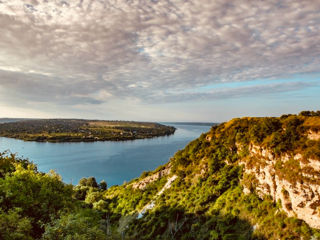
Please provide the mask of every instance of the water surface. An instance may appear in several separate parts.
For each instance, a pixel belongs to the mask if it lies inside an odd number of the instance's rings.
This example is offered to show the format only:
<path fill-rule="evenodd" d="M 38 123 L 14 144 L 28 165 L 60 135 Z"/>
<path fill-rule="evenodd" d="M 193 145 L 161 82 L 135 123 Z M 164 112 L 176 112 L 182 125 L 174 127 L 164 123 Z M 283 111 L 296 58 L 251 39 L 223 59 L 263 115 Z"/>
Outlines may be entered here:
<path fill-rule="evenodd" d="M 0 137 L 0 151 L 8 150 L 32 161 L 38 165 L 38 169 L 43 172 L 47 172 L 52 169 L 59 173 L 62 177 L 64 182 L 76 184 L 83 177 L 95 176 L 98 182 L 103 179 L 108 182 L 108 186 L 119 184 L 140 176 L 143 171 L 153 170 L 159 166 L 167 162 L 176 151 L 184 148 L 187 143 L 200 136 L 200 134 L 209 130 L 211 126 L 176 124 L 168 124 L 177 128 L 175 134 L 170 136 L 130 141 L 114 142 L 91 142 L 69 143 L 55 143 L 27 142 L 20 140 Z"/>

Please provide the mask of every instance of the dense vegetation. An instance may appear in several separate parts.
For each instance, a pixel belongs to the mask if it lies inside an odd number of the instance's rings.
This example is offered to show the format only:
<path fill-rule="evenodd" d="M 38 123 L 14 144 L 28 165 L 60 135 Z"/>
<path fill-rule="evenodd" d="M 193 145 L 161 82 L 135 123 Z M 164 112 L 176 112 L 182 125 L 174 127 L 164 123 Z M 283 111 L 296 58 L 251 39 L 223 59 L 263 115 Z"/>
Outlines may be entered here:
<path fill-rule="evenodd" d="M 73 119 L 41 119 L 39 120 L 26 120 L 2 123 L 0 123 L 0 136 L 16 138 L 29 141 L 69 142 L 90 141 L 111 141 L 128 140 L 148 138 L 173 134 L 176 128 L 156 123 L 140 122 L 118 121 L 83 120 Z"/>
<path fill-rule="evenodd" d="M 307 134 L 310 130 L 318 132 L 320 125 L 320 116 L 314 114 L 287 115 L 280 118 L 241 118 L 215 126 L 207 133 L 202 135 L 174 155 L 169 163 L 151 172 L 144 173 L 141 177 L 121 186 L 113 186 L 108 189 L 105 182 L 97 183 L 94 178 L 81 179 L 77 187 L 62 183 L 60 177 L 54 172 L 47 174 L 40 173 L 32 163 L 4 153 L 0 157 L 0 239 L 142 239 L 217 239 L 221 240 L 234 239 L 320 239 L 320 230 L 311 229 L 304 221 L 286 215 L 282 210 L 280 205 L 267 196 L 262 200 L 254 193 L 246 195 L 242 192 L 243 176 L 242 166 L 239 161 L 245 159 L 249 162 L 248 151 L 251 144 L 258 144 L 274 150 L 275 154 L 300 154 L 320 160 L 320 149 L 319 140 L 309 140 Z M 171 173 L 151 181 L 142 189 L 134 188 L 133 184 L 144 180 L 149 176 L 153 176 L 169 166 Z M 292 177 L 290 173 L 296 170 L 295 163 L 288 168 L 279 166 L 279 171 L 283 172 L 283 177 Z M 166 184 L 168 179 L 173 176 L 178 176 L 162 194 L 157 194 Z M 153 203 L 149 211 L 141 212 L 148 203 Z M 262 164 L 252 160 L 252 164 Z"/>
<path fill-rule="evenodd" d="M 50 240 L 57 239 L 106 239 L 106 234 L 103 227 L 103 213 L 97 210 L 92 209 L 90 205 L 76 198 L 76 192 L 73 186 L 66 184 L 61 181 L 61 177 L 52 171 L 47 174 L 38 172 L 35 165 L 26 160 L 20 159 L 14 155 L 6 153 L 0 153 L 0 239 L 6 240 L 23 239 L 46 239 Z M 104 190 L 96 186 L 92 187 L 88 185 L 89 190 L 87 194 L 89 196 L 91 192 L 99 192 Z M 88 181 L 90 185 L 92 179 Z"/>

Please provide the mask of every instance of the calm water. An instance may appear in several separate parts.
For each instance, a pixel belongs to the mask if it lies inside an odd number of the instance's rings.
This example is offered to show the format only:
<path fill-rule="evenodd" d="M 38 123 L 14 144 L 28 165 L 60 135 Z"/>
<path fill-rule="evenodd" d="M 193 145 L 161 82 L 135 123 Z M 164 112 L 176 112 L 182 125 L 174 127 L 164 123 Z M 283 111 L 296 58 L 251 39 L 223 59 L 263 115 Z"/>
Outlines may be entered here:
<path fill-rule="evenodd" d="M 209 130 L 211 126 L 173 124 L 169 124 L 177 128 L 175 134 L 167 137 L 161 137 L 150 139 L 139 140 L 119 142 L 103 142 L 81 143 L 51 143 L 29 142 L 13 139 L 0 137 L 0 151 L 8 150 L 32 161 L 38 165 L 38 169 L 43 172 L 47 172 L 52 168 L 63 177 L 64 182 L 76 184 L 83 177 L 95 176 L 98 182 L 103 179 L 107 181 L 108 185 L 122 184 L 124 181 L 128 181 L 141 175 L 143 171 L 153 170 L 160 165 L 166 163 L 173 154 L 179 149 L 183 149 L 188 142 L 200 136 L 200 134 Z"/>

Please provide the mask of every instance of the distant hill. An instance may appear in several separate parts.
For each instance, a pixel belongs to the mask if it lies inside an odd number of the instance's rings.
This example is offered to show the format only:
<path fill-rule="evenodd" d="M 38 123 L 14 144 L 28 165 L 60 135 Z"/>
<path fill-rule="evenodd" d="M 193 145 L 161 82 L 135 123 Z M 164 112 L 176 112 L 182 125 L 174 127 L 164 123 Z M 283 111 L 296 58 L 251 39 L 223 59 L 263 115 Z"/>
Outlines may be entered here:
<path fill-rule="evenodd" d="M 0 118 L 0 123 L 6 123 L 15 122 L 27 120 L 33 120 L 29 118 Z"/>

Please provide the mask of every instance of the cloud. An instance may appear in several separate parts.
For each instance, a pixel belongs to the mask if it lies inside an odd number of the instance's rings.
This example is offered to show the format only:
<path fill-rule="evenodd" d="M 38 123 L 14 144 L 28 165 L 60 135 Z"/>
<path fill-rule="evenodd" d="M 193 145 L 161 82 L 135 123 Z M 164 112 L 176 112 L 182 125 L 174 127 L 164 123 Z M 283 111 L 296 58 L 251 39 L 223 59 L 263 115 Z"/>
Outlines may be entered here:
<path fill-rule="evenodd" d="M 303 89 L 318 86 L 320 85 L 316 83 L 295 81 L 295 82 L 272 83 L 270 84 L 261 84 L 249 86 L 222 88 L 215 89 L 208 91 L 195 92 L 195 91 L 190 92 L 186 93 L 171 93 L 163 94 L 159 96 L 153 96 L 147 101 L 154 102 L 179 102 L 201 100 L 199 101 L 214 100 L 220 100 L 237 98 L 250 97 L 260 97 L 264 95 L 268 95 L 273 96 L 277 95 L 278 93 L 291 92 Z"/>
<path fill-rule="evenodd" d="M 193 89 L 225 82 L 242 82 L 261 79 L 287 78 L 296 74 L 320 73 L 320 17 L 320 1 L 285 0 L 287 1 L 211 0 L 170 0 L 152 1 L 148 0 L 132 1 L 121 0 L 115 1 L 82 0 L 76 1 L 0 0 L 0 90 L 2 100 L 15 98 L 17 102 L 21 101 L 38 102 L 49 102 L 65 105 L 106 103 L 112 99 L 127 99 L 151 103 L 160 102 L 175 102 L 189 100 L 250 96 L 260 92 L 284 92 L 306 87 L 307 83 L 288 82 L 284 85 L 271 84 L 271 89 L 259 86 L 217 90 L 203 93 L 194 93 Z"/>

